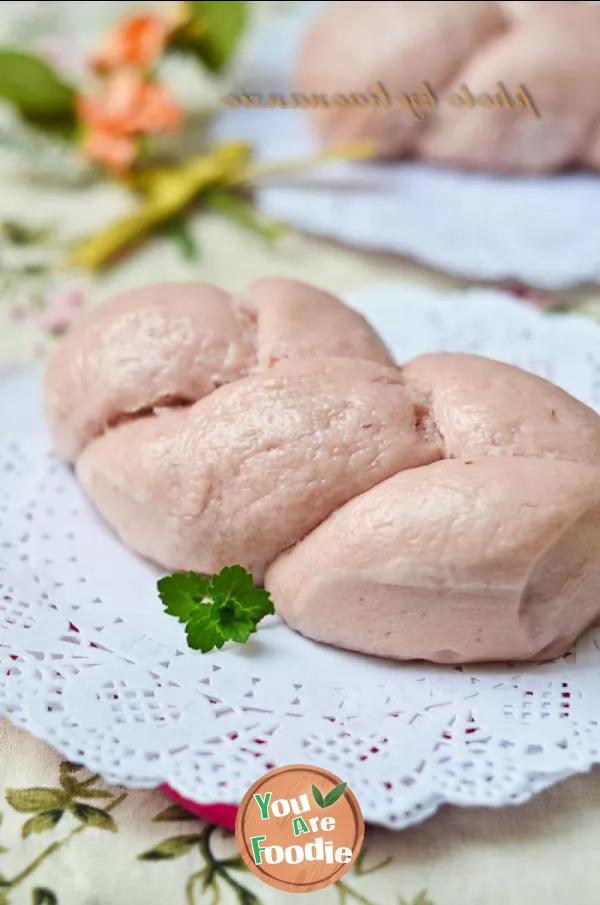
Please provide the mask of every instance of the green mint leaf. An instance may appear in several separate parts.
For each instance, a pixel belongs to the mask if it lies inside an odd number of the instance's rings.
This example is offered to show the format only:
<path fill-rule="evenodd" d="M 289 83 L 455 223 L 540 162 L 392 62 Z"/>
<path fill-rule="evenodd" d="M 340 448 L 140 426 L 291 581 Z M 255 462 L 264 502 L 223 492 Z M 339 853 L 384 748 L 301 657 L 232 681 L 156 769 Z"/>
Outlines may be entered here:
<path fill-rule="evenodd" d="M 247 2 L 222 2 L 222 0 L 189 0 L 186 5 L 192 20 L 181 30 L 177 44 L 183 49 L 195 54 L 208 69 L 216 73 L 222 71 L 230 61 L 246 26 L 248 15 Z"/>
<path fill-rule="evenodd" d="M 239 564 L 226 567 L 210 578 L 205 578 L 193 573 L 175 573 L 160 580 L 157 585 L 160 596 L 167 614 L 174 616 L 186 626 L 187 642 L 190 648 L 204 652 L 222 648 L 227 641 L 245 643 L 256 630 L 258 623 L 264 616 L 274 613 L 274 607 L 268 592 L 255 586 L 252 575 Z"/>
<path fill-rule="evenodd" d="M 239 643 L 245 643 L 252 633 L 256 632 L 256 621 L 249 615 L 237 610 L 234 605 L 229 608 L 220 610 L 218 614 L 218 626 L 223 636 L 229 640 Z"/>
<path fill-rule="evenodd" d="M 323 796 L 319 789 L 314 785 L 312 785 L 312 792 L 313 798 L 319 807 L 324 808 L 325 804 Z"/>
<path fill-rule="evenodd" d="M 0 97 L 14 106 L 23 117 L 40 121 L 64 120 L 74 116 L 76 94 L 72 87 L 65 83 L 57 72 L 43 59 L 19 50 L 4 47 L 0 49 Z"/>
<path fill-rule="evenodd" d="M 342 782 L 329 791 L 325 797 L 323 807 L 327 808 L 331 806 L 337 802 L 342 796 L 347 787 L 347 782 Z"/>
<path fill-rule="evenodd" d="M 222 608 L 229 604 L 233 603 L 240 618 L 250 617 L 256 623 L 266 615 L 274 613 L 274 608 L 269 594 L 266 590 L 256 587 L 250 574 L 240 565 L 227 566 L 211 579 L 209 593 L 216 606 Z"/>
<path fill-rule="evenodd" d="M 177 617 L 181 623 L 186 623 L 208 593 L 209 579 L 203 577 L 194 572 L 175 573 L 159 580 L 157 584 L 160 598 L 167 614 Z"/>
<path fill-rule="evenodd" d="M 261 588 L 255 588 L 247 594 L 241 604 L 244 610 L 251 615 L 253 619 L 257 622 L 266 616 L 274 614 L 275 610 L 269 592 Z"/>
<path fill-rule="evenodd" d="M 205 604 L 197 608 L 190 617 L 186 627 L 186 636 L 189 647 L 195 650 L 199 650 L 205 653 L 215 648 L 219 649 L 223 647 L 226 639 L 222 634 L 214 615 L 212 605 Z"/>
<path fill-rule="evenodd" d="M 210 591 L 213 599 L 221 598 L 226 600 L 237 599 L 242 595 L 252 590 L 255 586 L 252 577 L 249 572 L 239 565 L 225 566 L 220 572 L 212 577 L 210 583 Z"/>

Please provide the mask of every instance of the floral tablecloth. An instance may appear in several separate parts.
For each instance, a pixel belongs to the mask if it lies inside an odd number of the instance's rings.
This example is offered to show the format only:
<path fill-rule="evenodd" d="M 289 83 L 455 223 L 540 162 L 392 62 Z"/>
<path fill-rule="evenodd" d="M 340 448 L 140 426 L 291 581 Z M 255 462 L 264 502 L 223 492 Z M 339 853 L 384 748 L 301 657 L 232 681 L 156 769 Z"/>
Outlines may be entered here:
<path fill-rule="evenodd" d="M 96 776 L 61 759 L 54 750 L 0 720 L 0 902 L 4 905 L 109 905 L 201 905 L 269 905 L 296 897 L 264 886 L 244 870 L 231 834 L 197 821 L 159 792 L 142 792 L 108 787 Z M 524 806 L 493 811 L 446 808 L 422 825 L 397 834 L 368 828 L 361 859 L 336 887 L 311 895 L 311 901 L 325 905 L 537 905 L 596 905 L 599 900 L 598 847 L 600 840 L 600 777 L 596 774 L 570 779 Z"/>

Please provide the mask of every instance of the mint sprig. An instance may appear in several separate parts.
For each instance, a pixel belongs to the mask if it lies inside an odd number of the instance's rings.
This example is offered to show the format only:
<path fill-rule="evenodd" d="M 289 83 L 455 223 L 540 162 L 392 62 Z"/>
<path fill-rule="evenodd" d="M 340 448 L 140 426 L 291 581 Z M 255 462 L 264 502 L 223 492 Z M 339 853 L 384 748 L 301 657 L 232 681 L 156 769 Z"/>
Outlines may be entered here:
<path fill-rule="evenodd" d="M 176 618 L 185 626 L 187 642 L 190 648 L 204 652 L 222 648 L 226 641 L 245 643 L 256 630 L 259 622 L 264 616 L 275 613 L 269 593 L 255 585 L 251 574 L 238 564 L 223 568 L 218 574 L 206 578 L 194 572 L 176 572 L 159 580 L 157 584 L 158 592 L 166 613 Z"/>

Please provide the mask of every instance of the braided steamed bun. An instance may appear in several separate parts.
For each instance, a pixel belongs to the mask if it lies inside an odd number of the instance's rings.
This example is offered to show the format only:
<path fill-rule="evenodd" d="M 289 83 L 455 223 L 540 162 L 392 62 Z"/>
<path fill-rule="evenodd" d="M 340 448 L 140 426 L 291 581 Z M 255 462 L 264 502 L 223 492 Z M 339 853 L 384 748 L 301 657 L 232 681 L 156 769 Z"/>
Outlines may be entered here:
<path fill-rule="evenodd" d="M 400 368 L 363 318 L 331 295 L 294 280 L 260 279 L 235 296 L 204 284 L 163 284 L 128 293 L 83 315 L 57 350 L 46 371 L 47 411 L 57 452 L 74 466 L 80 483 L 101 514 L 130 548 L 168 569 L 210 573 L 239 562 L 271 591 L 278 613 L 293 628 L 316 640 L 381 656 L 455 663 L 480 660 L 549 658 L 562 654 L 600 612 L 600 416 L 552 384 L 511 366 L 467 354 L 425 354 Z"/>

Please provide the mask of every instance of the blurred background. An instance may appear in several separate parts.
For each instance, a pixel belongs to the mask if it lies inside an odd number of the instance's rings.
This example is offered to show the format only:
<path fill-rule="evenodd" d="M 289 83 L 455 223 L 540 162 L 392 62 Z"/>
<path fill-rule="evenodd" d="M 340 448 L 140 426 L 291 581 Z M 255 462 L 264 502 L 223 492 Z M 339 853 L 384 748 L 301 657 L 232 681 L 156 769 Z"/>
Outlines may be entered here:
<path fill-rule="evenodd" d="M 369 3 L 368 29 L 351 12 L 310 39 L 327 3 L 1 2 L 0 8 L 0 358 L 6 364 L 43 357 L 79 310 L 118 291 L 156 279 L 200 279 L 235 288 L 260 275 L 277 274 L 309 279 L 336 293 L 376 281 L 409 280 L 443 289 L 480 283 L 498 285 L 543 309 L 573 307 L 595 316 L 600 310 L 600 201 L 597 175 L 568 160 L 567 172 L 502 174 L 416 158 L 410 147 L 387 162 L 350 162 L 381 111 L 337 110 L 333 136 L 341 161 L 315 168 L 310 163 L 323 144 L 313 126 L 324 111 L 228 106 L 222 100 L 232 93 L 262 91 L 264 97 L 302 89 L 309 93 L 356 89 L 356 83 L 383 81 L 395 97 L 418 89 L 422 79 L 461 82 L 456 60 L 449 62 L 451 76 L 439 72 L 438 58 L 458 47 L 466 65 L 495 40 L 494 3 L 412 3 L 418 14 L 393 32 L 386 20 L 397 3 Z M 547 115 L 528 124 L 544 147 L 573 127 L 573 109 L 590 73 L 585 70 L 569 85 L 572 52 L 554 94 L 560 97 L 562 119 Z M 199 182 L 189 168 L 221 142 L 247 142 L 231 171 Z M 498 129 L 500 112 L 480 109 L 462 114 L 484 132 L 469 139 L 470 147 Z M 484 85 L 497 76 L 511 77 L 501 55 L 478 80 Z M 513 90 L 533 52 L 517 47 Z M 405 108 L 386 113 L 404 128 L 410 117 Z M 517 7 L 563 7 L 581 4 L 504 4 Z M 162 193 L 161 210 L 148 210 L 149 199 Z M 560 51 L 548 36 L 548 53 L 558 62 Z M 481 24 L 473 25 L 474 7 L 485 7 Z M 462 7 L 445 21 L 439 8 Z M 254 175 L 241 163 L 244 154 L 255 163 Z M 357 68 L 348 48 L 368 62 Z M 505 111 L 502 124 L 517 119 L 515 112 Z M 160 182 L 161 171 L 170 170 L 171 183 Z M 234 192 L 224 183 L 238 179 Z"/>

